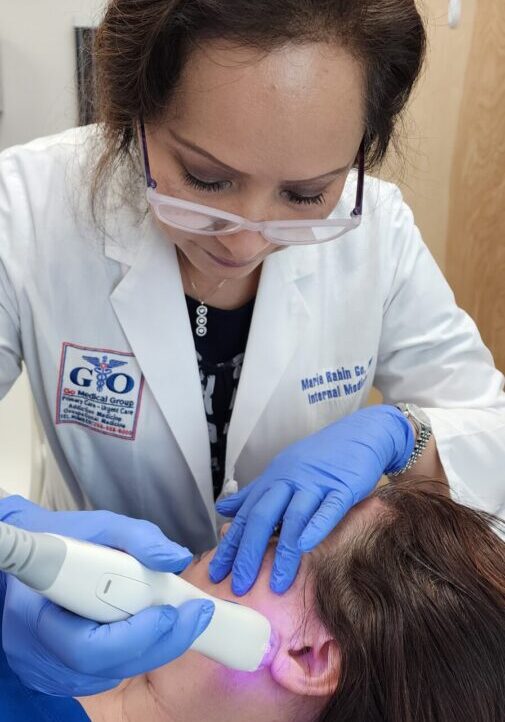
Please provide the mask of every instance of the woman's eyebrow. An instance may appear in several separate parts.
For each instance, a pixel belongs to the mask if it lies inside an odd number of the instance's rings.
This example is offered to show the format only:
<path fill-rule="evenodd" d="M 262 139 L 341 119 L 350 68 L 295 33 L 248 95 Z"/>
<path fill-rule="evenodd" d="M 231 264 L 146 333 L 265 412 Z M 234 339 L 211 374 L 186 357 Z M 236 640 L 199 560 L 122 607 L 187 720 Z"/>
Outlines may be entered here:
<path fill-rule="evenodd" d="M 236 176 L 241 176 L 245 178 L 249 178 L 250 174 L 245 173 L 233 168 L 219 160 L 209 152 L 181 136 L 172 129 L 170 129 L 170 133 L 176 140 L 180 144 L 207 158 L 227 172 Z M 294 180 L 287 180 L 281 181 L 282 184 L 291 185 L 298 185 L 314 183 L 314 182 L 328 180 L 349 170 L 351 163 L 345 166 L 316 177 L 308 179 Z"/>

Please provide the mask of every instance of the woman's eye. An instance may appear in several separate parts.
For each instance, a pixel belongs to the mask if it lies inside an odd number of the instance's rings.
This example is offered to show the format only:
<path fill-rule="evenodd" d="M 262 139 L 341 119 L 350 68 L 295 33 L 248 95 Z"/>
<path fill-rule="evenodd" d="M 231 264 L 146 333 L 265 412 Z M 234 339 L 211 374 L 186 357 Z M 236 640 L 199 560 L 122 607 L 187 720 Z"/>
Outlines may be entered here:
<path fill-rule="evenodd" d="M 224 181 L 206 182 L 199 179 L 184 169 L 183 178 L 185 184 L 197 190 L 205 192 L 217 192 L 225 190 L 230 186 L 230 181 Z M 291 191 L 284 191 L 289 202 L 296 205 L 320 205 L 325 203 L 325 194 L 321 193 L 315 196 L 302 196 Z"/>
<path fill-rule="evenodd" d="M 227 187 L 229 183 L 228 181 L 212 182 L 208 183 L 201 180 L 192 175 L 188 171 L 184 171 L 183 176 L 184 182 L 191 187 L 201 191 L 215 192 L 223 190 Z"/>
<path fill-rule="evenodd" d="M 301 196 L 297 194 L 290 191 L 286 191 L 286 193 L 290 202 L 299 205 L 312 205 L 314 204 L 319 205 L 324 204 L 325 200 L 325 194 L 321 193 L 315 196 Z"/>

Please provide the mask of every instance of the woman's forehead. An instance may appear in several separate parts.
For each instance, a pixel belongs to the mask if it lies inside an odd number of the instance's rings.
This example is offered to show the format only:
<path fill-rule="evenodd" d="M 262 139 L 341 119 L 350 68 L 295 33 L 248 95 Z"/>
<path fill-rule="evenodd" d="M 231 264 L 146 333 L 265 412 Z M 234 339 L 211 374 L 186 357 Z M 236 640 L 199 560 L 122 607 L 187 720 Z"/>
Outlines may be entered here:
<path fill-rule="evenodd" d="M 220 44 L 207 45 L 194 51 L 189 57 L 176 95 L 166 113 L 166 124 L 228 165 L 253 175 L 274 170 L 281 178 L 315 177 L 351 162 L 362 137 L 364 126 L 364 85 L 361 64 L 349 54 L 337 48 L 320 50 L 319 45 L 291 46 L 268 54 Z"/>

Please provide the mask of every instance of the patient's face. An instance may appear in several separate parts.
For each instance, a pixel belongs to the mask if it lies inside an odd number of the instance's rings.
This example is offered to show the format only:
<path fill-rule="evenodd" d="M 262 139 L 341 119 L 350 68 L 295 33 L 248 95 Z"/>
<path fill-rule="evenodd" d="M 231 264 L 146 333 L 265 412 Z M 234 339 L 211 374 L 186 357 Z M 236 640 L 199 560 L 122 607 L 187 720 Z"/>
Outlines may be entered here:
<path fill-rule="evenodd" d="M 287 633 L 300 619 L 302 611 L 301 607 L 306 605 L 303 596 L 309 593 L 305 582 L 308 557 L 302 559 L 302 566 L 293 587 L 285 594 L 281 596 L 273 593 L 270 589 L 270 577 L 277 543 L 276 539 L 272 539 L 269 544 L 257 581 L 246 595 L 238 597 L 233 593 L 231 586 L 231 574 L 219 584 L 212 583 L 209 578 L 208 568 L 216 550 L 213 549 L 196 557 L 192 563 L 181 576 L 194 585 L 213 596 L 251 607 L 267 616 L 275 630 L 280 633 Z M 223 534 L 228 529 L 229 523 L 223 527 Z"/>
<path fill-rule="evenodd" d="M 256 720 L 263 715 L 264 719 L 272 719 L 272 709 L 275 719 L 286 719 L 279 711 L 284 710 L 290 719 L 309 719 L 320 703 L 317 699 L 301 698 L 275 681 L 268 667 L 249 673 L 233 671 L 195 652 L 189 651 L 170 664 L 148 674 L 148 683 L 161 705 L 169 709 L 177 708 L 176 719 L 192 720 L 202 718 L 213 719 L 208 710 L 219 710 L 222 715 L 214 719 L 237 719 L 241 722 Z M 270 577 L 275 554 L 277 541 L 272 539 L 265 555 L 257 581 L 246 595 L 238 597 L 232 593 L 230 576 L 217 585 L 209 580 L 208 566 L 215 552 L 215 548 L 196 558 L 181 576 L 194 585 L 212 596 L 249 606 L 267 616 L 284 652 L 281 659 L 291 655 L 290 649 L 304 648 L 306 633 L 313 636 L 319 634 L 320 622 L 315 612 L 313 590 L 308 573 L 312 555 L 327 554 L 327 544 L 332 548 L 347 536 L 357 532 L 361 523 L 376 512 L 376 501 L 369 499 L 353 508 L 329 538 L 313 552 L 304 556 L 296 580 L 290 589 L 281 596 L 270 591 Z M 295 702 L 297 713 L 293 714 L 292 702 Z M 237 718 L 237 705 L 240 712 Z"/>
<path fill-rule="evenodd" d="M 265 713 L 265 707 L 286 709 L 288 693 L 273 681 L 269 668 L 261 669 L 254 673 L 238 672 L 227 668 L 195 652 L 189 651 L 168 665 L 152 672 L 148 676 L 151 688 L 160 699 L 166 701 L 167 709 L 176 703 L 182 719 L 197 719 L 199 714 L 208 719 L 209 711 L 214 706 L 222 710 L 224 719 L 231 719 L 232 712 L 239 699 L 241 711 L 251 707 L 251 713 Z M 305 584 L 308 559 L 303 559 L 301 569 L 294 584 L 289 591 L 281 596 L 274 594 L 270 589 L 269 582 L 277 541 L 271 541 L 263 562 L 258 579 L 250 591 L 242 597 L 235 596 L 231 589 L 231 576 L 216 585 L 209 580 L 208 566 L 216 550 L 214 549 L 196 558 L 181 576 L 188 581 L 212 596 L 249 606 L 262 613 L 268 618 L 276 635 L 284 640 L 296 638 L 306 616 L 305 611 L 311 600 L 304 598 L 305 592 L 309 593 L 309 585 Z M 250 718 L 244 713 L 238 716 L 244 721 Z"/>

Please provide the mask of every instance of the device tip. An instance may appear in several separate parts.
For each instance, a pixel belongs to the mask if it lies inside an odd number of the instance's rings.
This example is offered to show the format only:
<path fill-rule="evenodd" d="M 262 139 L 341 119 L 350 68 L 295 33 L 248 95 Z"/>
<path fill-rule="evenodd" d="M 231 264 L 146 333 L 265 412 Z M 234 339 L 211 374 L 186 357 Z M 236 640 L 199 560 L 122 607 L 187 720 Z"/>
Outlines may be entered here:
<path fill-rule="evenodd" d="M 277 654 L 280 644 L 280 640 L 278 634 L 273 630 L 272 630 L 270 638 L 265 650 L 265 653 L 258 669 L 259 670 L 265 669 L 271 666 Z"/>

